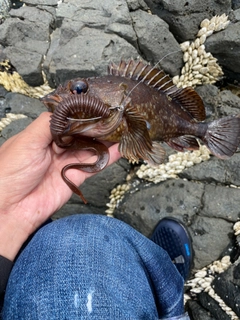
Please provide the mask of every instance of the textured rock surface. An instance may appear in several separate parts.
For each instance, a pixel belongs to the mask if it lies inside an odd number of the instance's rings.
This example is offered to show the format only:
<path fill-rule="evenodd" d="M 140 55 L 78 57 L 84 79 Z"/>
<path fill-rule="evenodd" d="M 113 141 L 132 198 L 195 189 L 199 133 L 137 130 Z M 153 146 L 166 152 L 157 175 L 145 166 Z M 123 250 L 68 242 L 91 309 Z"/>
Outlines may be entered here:
<path fill-rule="evenodd" d="M 122 58 L 141 57 L 149 62 L 154 63 L 171 53 L 160 62 L 161 66 L 172 75 L 178 74 L 183 64 L 179 42 L 194 39 L 201 21 L 216 14 L 229 13 L 231 9 L 236 10 L 231 13 L 232 23 L 227 29 L 209 37 L 206 45 L 208 50 L 219 59 L 231 80 L 239 80 L 239 58 L 240 53 L 239 38 L 240 5 L 239 1 L 227 1 L 208 0 L 200 2 L 196 1 L 132 0 L 82 1 L 77 5 L 75 0 L 64 1 L 26 0 L 26 6 L 10 11 L 9 16 L 0 26 L 0 57 L 6 56 L 28 84 L 37 85 L 43 83 L 42 68 L 44 70 L 50 83 L 53 87 L 67 79 L 79 76 L 84 77 L 105 74 L 107 66 L 110 60 L 117 62 Z M 102 172 L 97 176 L 87 180 L 81 188 L 89 203 L 85 205 L 75 196 L 54 216 L 58 218 L 70 214 L 91 212 L 104 214 L 110 193 L 113 188 L 126 182 L 126 176 L 132 176 L 130 189 L 118 205 L 114 215 L 130 224 L 144 234 L 149 235 L 157 222 L 164 216 L 175 216 L 187 224 L 193 239 L 195 254 L 195 269 L 202 268 L 227 253 L 232 255 L 235 242 L 232 226 L 240 217 L 239 203 L 240 169 L 240 153 L 236 153 L 231 159 L 225 161 L 214 158 L 186 169 L 180 174 L 178 179 L 170 179 L 155 185 L 137 178 L 135 173 L 139 166 L 133 166 L 123 159 Z M 16 120 L 1 131 L 0 145 L 7 139 L 23 129 L 45 109 L 40 101 L 15 93 L 7 93 L 5 89 L 0 88 L 0 118 L 4 118 L 7 112 L 25 114 L 27 118 Z M 196 89 L 204 100 L 208 120 L 240 112 L 240 98 L 230 90 L 220 90 L 215 85 L 206 85 Z M 211 297 L 205 293 L 186 303 L 192 319 L 230 319 Z M 222 298 L 232 293 L 238 302 L 240 264 L 238 260 L 232 267 L 214 280 L 215 289 Z M 239 316 L 239 308 L 231 303 L 230 298 L 225 301 Z"/>
<path fill-rule="evenodd" d="M 41 68 L 42 59 L 44 54 L 46 54 L 49 44 L 48 45 L 49 37 L 49 30 L 52 19 L 52 15 L 45 11 L 40 10 L 34 7 L 22 7 L 18 9 L 12 9 L 9 13 L 11 17 L 5 20 L 5 21 L 0 27 L 0 35 L 1 43 L 5 48 L 4 52 L 27 83 L 31 85 L 39 85 L 43 83 Z"/>
<path fill-rule="evenodd" d="M 206 309 L 203 308 L 198 302 L 190 300 L 187 304 L 188 310 L 190 314 L 190 318 L 195 320 L 212 320 L 217 318 L 213 318 Z"/>
<path fill-rule="evenodd" d="M 0 19 L 7 16 L 9 9 L 10 11 L 11 5 L 11 0 L 0 0 Z"/>
<path fill-rule="evenodd" d="M 226 313 L 221 309 L 216 301 L 210 297 L 207 293 L 203 292 L 204 293 L 199 294 L 198 298 L 203 307 L 205 307 L 206 310 L 211 311 L 211 315 L 212 315 L 216 318 L 214 319 L 225 320 L 230 320 L 231 318 L 230 316 L 226 315 Z"/>
<path fill-rule="evenodd" d="M 203 19 L 210 18 L 215 15 L 220 15 L 223 13 L 229 14 L 231 10 L 231 0 L 223 1 L 211 0 L 203 1 L 199 2 L 198 0 L 184 1 L 158 0 L 145 0 L 148 4 L 152 11 L 168 23 L 171 31 L 178 41 L 181 42 L 194 39 L 198 31 L 198 27 L 200 23 Z"/>
<path fill-rule="evenodd" d="M 149 236 L 157 222 L 162 218 L 166 216 L 174 216 L 184 221 L 188 226 L 192 236 L 195 253 L 195 268 L 199 269 L 209 264 L 218 258 L 231 240 L 231 235 L 233 223 L 231 221 L 236 221 L 238 217 L 239 212 L 238 208 L 239 190 L 231 190 L 236 192 L 235 197 L 231 203 L 231 208 L 229 208 L 229 203 L 226 203 L 225 193 L 225 188 L 217 187 L 213 185 L 206 185 L 203 183 L 187 181 L 181 179 L 177 180 L 168 180 L 157 185 L 153 185 L 145 187 L 141 184 L 127 192 L 127 194 L 119 207 L 115 213 L 116 217 L 132 225 L 141 232 Z M 219 241 L 219 230 L 222 230 L 221 235 L 221 241 Z M 225 211 L 227 206 L 228 212 Z M 223 217 L 225 219 L 218 219 Z M 230 221 L 225 220 L 226 218 Z"/>
<path fill-rule="evenodd" d="M 208 38 L 206 42 L 206 47 L 207 51 L 211 52 L 218 60 L 221 65 L 222 66 L 226 76 L 239 80 L 240 80 L 240 62 L 238 56 L 240 48 L 240 21 L 235 23 L 230 24 L 228 28 L 222 31 L 221 34 L 217 33 Z M 219 39 L 221 43 L 221 50 L 219 50 Z"/>

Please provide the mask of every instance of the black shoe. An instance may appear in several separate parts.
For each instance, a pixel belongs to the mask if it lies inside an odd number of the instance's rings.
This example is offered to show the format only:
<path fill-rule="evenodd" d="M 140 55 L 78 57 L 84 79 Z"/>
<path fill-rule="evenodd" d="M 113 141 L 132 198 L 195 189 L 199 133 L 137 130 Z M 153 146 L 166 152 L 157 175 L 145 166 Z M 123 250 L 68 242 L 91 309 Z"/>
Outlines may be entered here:
<path fill-rule="evenodd" d="M 190 274 L 193 264 L 193 260 L 194 254 L 192 246 L 192 241 L 190 235 L 187 230 L 183 223 L 176 219 L 171 217 L 167 217 L 160 220 L 160 221 L 155 228 L 151 237 L 150 238 L 151 240 L 160 246 L 167 252 L 181 275 L 184 279 L 186 281 Z"/>

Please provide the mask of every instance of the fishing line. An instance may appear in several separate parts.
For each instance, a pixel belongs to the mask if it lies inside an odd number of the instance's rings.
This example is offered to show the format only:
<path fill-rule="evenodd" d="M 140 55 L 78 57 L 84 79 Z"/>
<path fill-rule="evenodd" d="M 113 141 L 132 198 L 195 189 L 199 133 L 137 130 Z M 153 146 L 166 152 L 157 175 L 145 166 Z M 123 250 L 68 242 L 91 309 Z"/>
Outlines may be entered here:
<path fill-rule="evenodd" d="M 83 119 L 85 118 L 81 119 L 77 119 L 68 117 L 66 119 L 70 121 L 79 122 L 86 122 L 94 120 L 102 119 L 102 118 L 100 115 L 99 117 L 89 118 Z"/>
<path fill-rule="evenodd" d="M 168 53 L 161 58 L 147 73 L 135 86 L 131 89 L 123 101 L 121 105 L 122 106 L 124 107 L 125 105 L 126 100 L 127 100 L 132 92 L 136 89 L 139 84 L 140 86 L 140 83 L 143 83 L 149 74 L 158 66 L 160 62 L 168 56 L 175 53 L 182 51 L 180 48 L 179 50 L 178 50 Z M 141 72 L 144 70 L 139 71 Z M 161 71 L 163 70 L 158 70 Z"/>

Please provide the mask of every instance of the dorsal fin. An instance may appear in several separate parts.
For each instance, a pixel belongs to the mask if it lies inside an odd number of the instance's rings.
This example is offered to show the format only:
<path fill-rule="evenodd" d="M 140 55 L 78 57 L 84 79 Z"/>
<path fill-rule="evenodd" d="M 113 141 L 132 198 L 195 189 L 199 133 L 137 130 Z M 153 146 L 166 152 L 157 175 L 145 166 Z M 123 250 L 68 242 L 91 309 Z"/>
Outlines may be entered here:
<path fill-rule="evenodd" d="M 203 121 L 206 117 L 204 105 L 202 100 L 198 94 L 191 87 L 183 88 L 185 89 L 179 88 L 173 84 L 172 80 L 169 75 L 166 75 L 164 71 L 158 68 L 145 63 L 140 60 L 135 61 L 131 58 L 128 62 L 121 60 L 119 64 L 111 63 L 108 68 L 108 74 L 111 75 L 129 78 L 136 81 L 140 81 L 151 87 L 155 88 L 159 91 L 162 91 L 173 100 L 178 103 L 182 109 L 189 113 L 191 117 L 199 121 Z"/>
<path fill-rule="evenodd" d="M 199 121 L 201 121 L 205 120 L 206 116 L 205 109 L 203 102 L 201 98 L 194 89 L 190 87 L 185 87 L 187 88 L 178 88 L 178 90 L 169 90 L 169 92 L 166 92 L 167 95 L 181 106 L 181 108 L 188 112 L 194 118 Z"/>
<path fill-rule="evenodd" d="M 171 88 L 174 88 L 175 86 L 173 83 L 171 78 L 167 75 L 166 75 L 164 71 L 158 68 L 152 66 L 141 61 L 142 60 L 135 61 L 132 59 L 127 62 L 122 59 L 118 65 L 111 63 L 108 68 L 108 74 L 118 76 L 129 78 L 137 81 L 141 81 L 148 85 L 157 89 L 158 90 L 166 91 Z"/>

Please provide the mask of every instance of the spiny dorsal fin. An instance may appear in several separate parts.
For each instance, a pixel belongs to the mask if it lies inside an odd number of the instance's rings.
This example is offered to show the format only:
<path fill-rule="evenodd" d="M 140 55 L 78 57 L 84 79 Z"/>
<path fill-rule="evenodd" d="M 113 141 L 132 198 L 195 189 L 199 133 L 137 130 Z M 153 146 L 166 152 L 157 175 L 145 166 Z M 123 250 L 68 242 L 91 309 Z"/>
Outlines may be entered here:
<path fill-rule="evenodd" d="M 183 88 L 185 89 L 179 88 L 173 84 L 172 79 L 162 70 L 145 63 L 139 60 L 135 61 L 132 59 L 127 62 L 122 59 L 118 65 L 111 63 L 108 69 L 108 74 L 111 75 L 124 77 L 132 79 L 136 81 L 140 81 L 144 82 L 148 86 L 155 88 L 159 91 L 162 91 L 173 100 L 179 103 L 180 107 L 185 111 L 193 118 L 199 121 L 203 121 L 206 117 L 204 105 L 202 100 L 198 94 L 191 87 Z"/>
<path fill-rule="evenodd" d="M 190 87 L 187 87 L 183 89 L 181 88 L 176 89 L 178 90 L 168 90 L 166 93 L 170 98 L 176 102 L 178 102 L 182 109 L 183 109 L 189 113 L 194 118 L 199 121 L 201 121 L 205 120 L 206 116 L 205 109 L 203 102 L 201 98 L 194 89 Z"/>
<path fill-rule="evenodd" d="M 132 79 L 137 81 L 141 81 L 148 85 L 157 89 L 158 90 L 166 91 L 176 86 L 173 83 L 171 78 L 162 70 L 145 63 L 139 60 L 135 61 L 132 59 L 127 62 L 122 59 L 118 65 L 111 63 L 108 68 L 108 74 L 111 75 L 124 77 Z"/>

